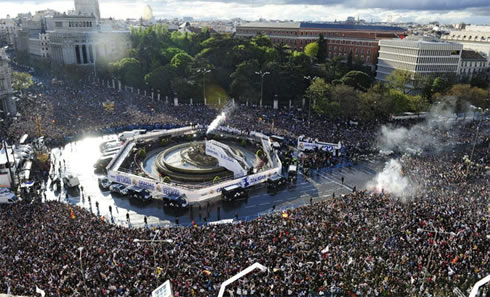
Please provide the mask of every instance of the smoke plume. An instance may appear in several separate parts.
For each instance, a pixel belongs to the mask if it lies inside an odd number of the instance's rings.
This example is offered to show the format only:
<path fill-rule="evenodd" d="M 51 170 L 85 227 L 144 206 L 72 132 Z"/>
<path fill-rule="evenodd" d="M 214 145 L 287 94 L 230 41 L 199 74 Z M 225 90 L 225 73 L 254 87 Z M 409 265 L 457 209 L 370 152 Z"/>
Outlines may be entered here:
<path fill-rule="evenodd" d="M 408 177 L 404 175 L 402 170 L 402 166 L 399 160 L 392 159 L 388 162 L 387 162 L 382 172 L 380 172 L 376 175 L 374 179 L 369 182 L 366 187 L 369 191 L 389 193 L 396 197 L 403 199 L 404 201 L 410 196 L 414 195 L 416 192 L 418 187 L 412 183 Z"/>
<path fill-rule="evenodd" d="M 218 127 L 223 123 L 225 122 L 227 117 L 230 116 L 233 111 L 235 107 L 235 105 L 231 102 L 224 106 L 223 110 L 211 123 L 208 127 L 206 134 L 208 134 L 214 130 Z"/>
<path fill-rule="evenodd" d="M 421 152 L 429 148 L 437 150 L 445 143 L 441 136 L 445 134 L 457 123 L 454 110 L 456 99 L 449 97 L 444 99 L 444 104 L 435 105 L 427 115 L 424 121 L 409 128 L 401 127 L 382 126 L 377 143 L 378 147 L 383 150 L 389 150 L 412 154 L 416 152 Z"/>

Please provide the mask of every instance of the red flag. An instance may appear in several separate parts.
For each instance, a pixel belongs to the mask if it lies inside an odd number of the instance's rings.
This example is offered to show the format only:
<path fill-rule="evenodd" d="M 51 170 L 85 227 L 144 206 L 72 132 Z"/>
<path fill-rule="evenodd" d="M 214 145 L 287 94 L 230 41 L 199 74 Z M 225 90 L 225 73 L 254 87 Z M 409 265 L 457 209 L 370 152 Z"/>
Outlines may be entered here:
<path fill-rule="evenodd" d="M 73 210 L 74 209 L 70 208 L 70 215 L 71 219 L 75 219 L 75 215 Z"/>

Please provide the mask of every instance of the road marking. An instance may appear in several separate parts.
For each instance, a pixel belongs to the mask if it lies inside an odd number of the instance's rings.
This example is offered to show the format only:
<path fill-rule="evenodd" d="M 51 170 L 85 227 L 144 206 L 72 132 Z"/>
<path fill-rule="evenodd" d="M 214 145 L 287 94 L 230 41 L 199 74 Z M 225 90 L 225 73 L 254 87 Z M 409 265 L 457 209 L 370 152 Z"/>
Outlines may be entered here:
<path fill-rule="evenodd" d="M 244 207 L 246 208 L 252 208 L 258 206 L 256 205 L 253 205 L 249 206 Z"/>
<path fill-rule="evenodd" d="M 270 202 L 266 202 L 266 203 L 257 204 L 260 206 L 262 206 L 270 204 Z"/>
<path fill-rule="evenodd" d="M 318 175 L 332 182 L 349 190 L 351 190 L 353 189 L 349 187 L 328 177 L 322 174 L 318 173 Z"/>

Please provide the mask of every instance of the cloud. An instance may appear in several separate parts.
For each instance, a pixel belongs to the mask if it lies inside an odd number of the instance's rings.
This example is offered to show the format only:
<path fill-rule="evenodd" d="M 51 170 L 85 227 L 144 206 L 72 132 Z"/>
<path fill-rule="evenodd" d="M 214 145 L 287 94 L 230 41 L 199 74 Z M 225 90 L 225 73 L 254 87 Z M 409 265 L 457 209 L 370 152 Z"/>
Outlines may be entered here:
<path fill-rule="evenodd" d="M 423 23 L 434 21 L 438 21 L 442 23 L 457 23 L 461 22 L 479 24 L 489 23 L 490 3 L 486 0 L 463 0 L 459 1 L 447 0 L 420 0 L 416 1 L 396 0 L 198 0 L 135 0 L 99 0 L 102 17 L 113 17 L 122 19 L 131 18 L 135 19 L 140 17 L 146 4 L 151 5 L 155 17 L 171 19 L 189 16 L 198 19 L 223 19 L 240 18 L 250 20 L 256 20 L 260 18 L 303 21 L 325 21 L 344 20 L 349 16 L 357 16 L 368 21 L 418 22 Z M 61 11 L 65 11 L 74 8 L 73 0 L 49 0 L 39 1 L 0 0 L 0 18 L 8 14 L 15 16 L 20 12 L 25 12 L 51 8 Z"/>

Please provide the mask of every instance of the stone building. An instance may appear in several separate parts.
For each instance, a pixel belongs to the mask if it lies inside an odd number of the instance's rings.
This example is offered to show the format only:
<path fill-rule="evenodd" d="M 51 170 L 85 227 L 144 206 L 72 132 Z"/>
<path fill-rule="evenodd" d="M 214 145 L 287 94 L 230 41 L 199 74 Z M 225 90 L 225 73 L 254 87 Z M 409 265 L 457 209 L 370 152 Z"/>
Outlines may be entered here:
<path fill-rule="evenodd" d="M 309 43 L 317 41 L 320 35 L 323 34 L 326 44 L 326 57 L 331 58 L 339 56 L 347 57 L 351 52 L 354 59 L 362 61 L 362 63 L 373 67 L 376 65 L 378 53 L 378 42 L 383 39 L 392 39 L 392 38 L 406 35 L 406 29 L 400 27 L 373 25 L 365 25 L 334 23 L 283 22 L 275 23 L 271 22 L 265 23 L 247 23 L 237 26 L 236 31 L 236 37 L 241 38 L 252 37 L 260 33 L 268 35 L 273 43 L 282 43 L 288 45 L 292 50 L 302 51 Z"/>
<path fill-rule="evenodd" d="M 0 117 L 3 118 L 16 116 L 17 112 L 15 102 L 13 98 L 13 90 L 11 84 L 11 71 L 9 65 L 9 60 L 5 52 L 5 48 L 0 48 L 0 102 L 1 100 L 0 109 Z"/>

